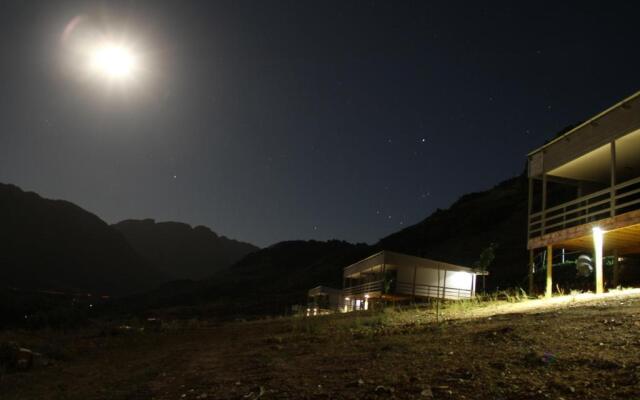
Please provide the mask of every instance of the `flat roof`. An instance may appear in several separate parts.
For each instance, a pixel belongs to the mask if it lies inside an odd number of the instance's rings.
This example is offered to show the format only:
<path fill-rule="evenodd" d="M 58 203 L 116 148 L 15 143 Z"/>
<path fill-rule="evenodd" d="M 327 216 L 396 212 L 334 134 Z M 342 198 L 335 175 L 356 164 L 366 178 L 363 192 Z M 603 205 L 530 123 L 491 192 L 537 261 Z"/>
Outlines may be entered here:
<path fill-rule="evenodd" d="M 381 264 L 398 265 L 414 265 L 420 267 L 454 271 L 463 271 L 480 275 L 484 272 L 475 269 L 454 264 L 400 253 L 383 250 L 344 268 L 343 274 L 355 274 L 366 270 Z"/>
<path fill-rule="evenodd" d="M 638 91 L 633 94 L 598 114 L 575 127 L 558 137 L 528 153 L 527 156 L 530 156 L 561 140 L 576 131 L 600 118 L 614 110 L 622 106 L 626 103 L 634 99 L 640 95 L 640 91 Z"/>

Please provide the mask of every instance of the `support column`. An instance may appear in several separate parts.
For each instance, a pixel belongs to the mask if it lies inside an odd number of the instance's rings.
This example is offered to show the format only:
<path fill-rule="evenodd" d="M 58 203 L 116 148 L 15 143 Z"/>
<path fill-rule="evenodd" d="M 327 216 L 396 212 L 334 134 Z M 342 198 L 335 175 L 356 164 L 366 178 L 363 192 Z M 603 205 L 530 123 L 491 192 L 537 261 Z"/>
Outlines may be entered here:
<path fill-rule="evenodd" d="M 620 267 L 619 262 L 619 254 L 617 249 L 613 249 L 613 261 L 614 259 L 613 267 L 613 271 L 612 284 L 613 288 L 617 288 L 619 284 Z"/>
<path fill-rule="evenodd" d="M 529 176 L 528 183 L 528 204 L 527 227 L 527 242 L 531 237 L 530 233 L 531 221 L 531 215 L 533 207 L 533 179 Z M 533 259 L 533 249 L 531 249 L 529 253 L 528 278 L 528 295 L 533 297 L 533 270 L 534 266 Z"/>
<path fill-rule="evenodd" d="M 528 281 L 528 295 L 531 297 L 535 296 L 534 295 L 534 270 L 535 266 L 534 261 L 534 251 L 532 248 L 529 252 L 529 260 Z"/>
<path fill-rule="evenodd" d="M 548 244 L 547 248 L 546 273 L 546 281 L 545 298 L 552 298 L 552 292 L 553 284 L 552 280 L 553 258 L 553 246 Z"/>
<path fill-rule="evenodd" d="M 417 271 L 417 267 L 415 264 L 414 266 L 413 280 L 412 289 L 412 300 L 415 304 L 415 297 L 416 285 Z"/>
<path fill-rule="evenodd" d="M 445 268 L 444 272 L 443 289 L 442 294 L 442 298 L 445 299 L 446 299 L 446 290 L 447 286 L 446 285 L 447 271 Z"/>
<path fill-rule="evenodd" d="M 595 286 L 596 294 L 600 294 L 604 292 L 603 277 L 603 244 L 604 232 L 600 228 L 596 227 L 593 230 L 594 254 L 595 262 Z"/>

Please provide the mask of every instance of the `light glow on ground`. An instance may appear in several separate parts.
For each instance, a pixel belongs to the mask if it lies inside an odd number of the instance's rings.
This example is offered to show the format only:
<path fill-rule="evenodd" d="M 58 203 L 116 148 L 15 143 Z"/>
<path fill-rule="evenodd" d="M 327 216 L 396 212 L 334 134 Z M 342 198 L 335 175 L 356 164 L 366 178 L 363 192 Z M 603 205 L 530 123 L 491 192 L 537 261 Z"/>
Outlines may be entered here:
<path fill-rule="evenodd" d="M 603 300 L 622 301 L 626 298 L 636 297 L 640 297 L 640 288 L 631 288 L 627 289 L 612 289 L 605 293 L 597 294 L 592 292 L 580 293 L 574 293 L 566 295 L 558 295 L 551 298 L 542 298 L 526 300 L 511 303 L 504 301 L 481 303 L 464 311 L 457 310 L 453 312 L 444 311 L 443 314 L 446 319 L 458 319 L 490 317 L 496 315 L 500 315 L 516 313 L 533 313 L 550 311 L 580 305 L 587 305 L 590 303 L 596 303 Z"/>

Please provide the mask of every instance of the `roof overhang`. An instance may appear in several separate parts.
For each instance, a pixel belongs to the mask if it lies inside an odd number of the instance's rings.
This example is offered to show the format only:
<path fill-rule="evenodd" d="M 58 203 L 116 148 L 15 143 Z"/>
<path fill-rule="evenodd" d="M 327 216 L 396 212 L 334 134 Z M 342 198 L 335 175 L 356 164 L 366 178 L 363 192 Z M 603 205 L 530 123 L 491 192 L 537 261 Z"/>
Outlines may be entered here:
<path fill-rule="evenodd" d="M 436 269 L 451 271 L 459 271 L 477 274 L 478 275 L 489 274 L 485 271 L 481 271 L 466 267 L 440 261 L 404 254 L 388 251 L 382 251 L 344 268 L 344 276 L 346 277 L 358 275 L 365 272 L 372 271 L 380 272 L 383 266 L 391 268 L 399 266 L 407 266 Z"/>
<path fill-rule="evenodd" d="M 528 153 L 527 156 L 531 156 L 535 154 L 556 143 L 566 139 L 575 132 L 591 124 L 595 123 L 599 119 L 610 113 L 615 110 L 624 106 L 628 103 L 640 96 L 640 91 L 635 93 L 602 112 L 587 120 L 558 137 Z"/>

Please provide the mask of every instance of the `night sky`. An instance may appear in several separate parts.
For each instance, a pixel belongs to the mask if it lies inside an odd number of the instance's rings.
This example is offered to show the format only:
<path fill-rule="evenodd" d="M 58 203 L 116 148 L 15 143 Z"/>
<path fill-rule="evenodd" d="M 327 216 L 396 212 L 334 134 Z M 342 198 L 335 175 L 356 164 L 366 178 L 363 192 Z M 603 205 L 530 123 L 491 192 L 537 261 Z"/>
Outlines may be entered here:
<path fill-rule="evenodd" d="M 112 223 L 128 218 L 150 218 L 205 225 L 222 234 L 264 246 L 286 239 L 342 239 L 368 243 L 423 219 L 437 208 L 446 208 L 462 194 L 486 189 L 523 171 L 526 154 L 565 127 L 585 119 L 640 89 L 639 12 L 632 3 L 603 2 L 599 5 L 545 3 L 493 2 L 325 1 L 136 1 L 124 2 L 6 1 L 0 1 L 0 36 L 2 56 L 0 67 L 0 180 L 49 197 L 69 200 Z M 101 82 L 85 77 L 62 39 L 64 30 L 78 15 L 83 26 L 131 42 L 139 55 L 141 68 L 127 85 Z"/>

